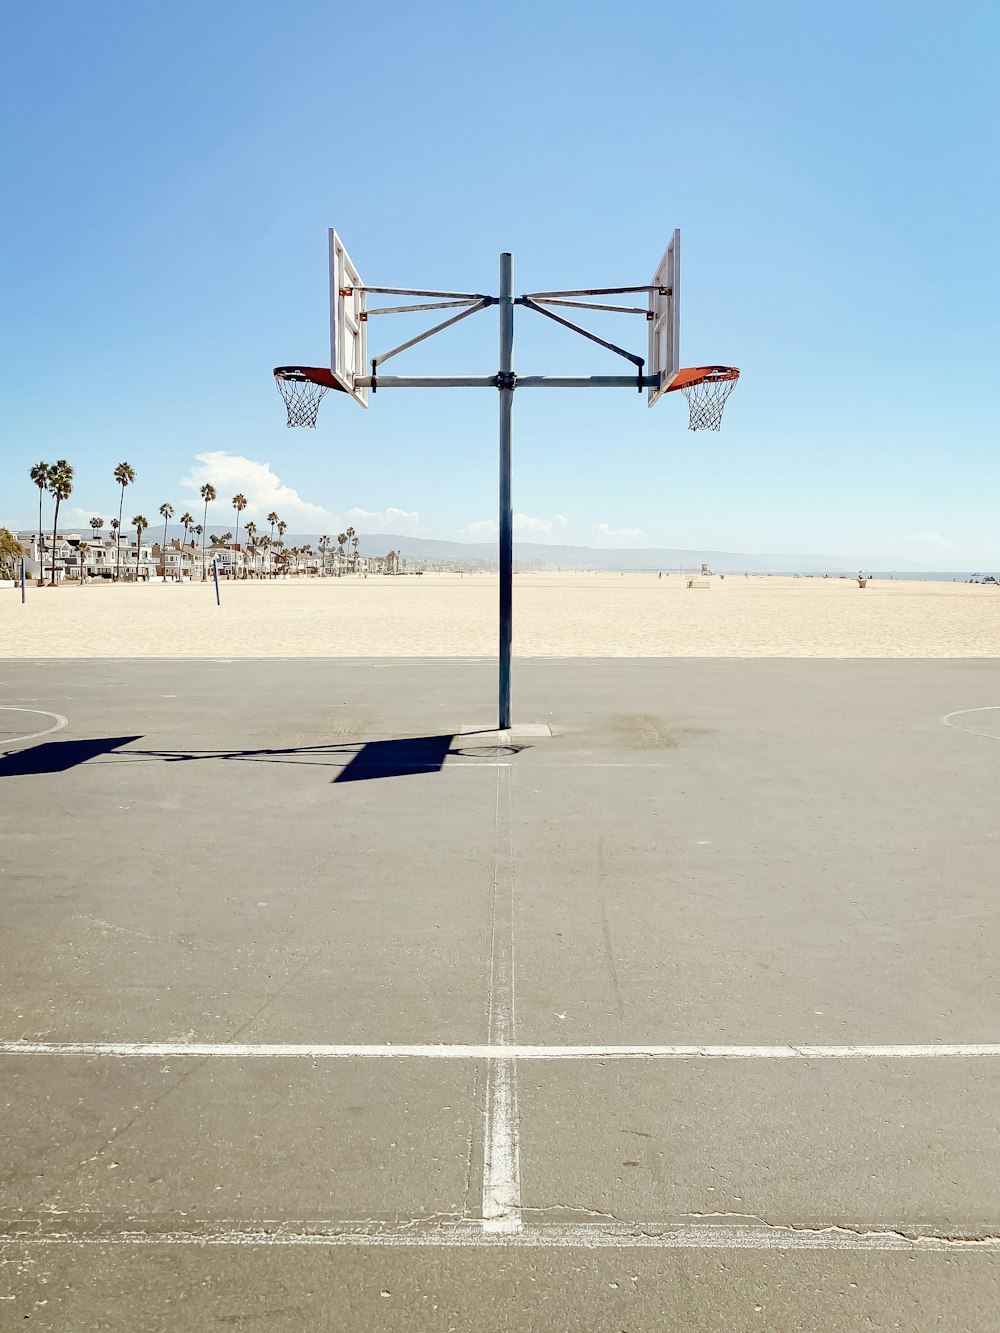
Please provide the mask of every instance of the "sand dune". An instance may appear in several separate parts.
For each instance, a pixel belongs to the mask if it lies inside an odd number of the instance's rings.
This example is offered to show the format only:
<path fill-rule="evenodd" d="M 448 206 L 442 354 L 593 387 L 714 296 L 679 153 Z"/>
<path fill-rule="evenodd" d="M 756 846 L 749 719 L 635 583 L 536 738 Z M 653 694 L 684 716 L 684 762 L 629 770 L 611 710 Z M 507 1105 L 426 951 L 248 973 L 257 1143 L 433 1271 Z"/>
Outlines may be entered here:
<path fill-rule="evenodd" d="M 681 575 L 544 574 L 514 576 L 515 653 L 525 656 L 933 658 L 1000 656 L 1000 588 L 936 582 L 878 581 L 861 590 L 853 579 L 713 576 L 707 589 L 688 589 Z M 426 575 L 223 584 L 221 606 L 216 606 L 212 585 L 99 585 L 29 588 L 27 605 L 21 606 L 19 589 L 0 589 L 0 658 L 313 657 L 494 656 L 497 636 L 497 580 L 495 576 Z"/>

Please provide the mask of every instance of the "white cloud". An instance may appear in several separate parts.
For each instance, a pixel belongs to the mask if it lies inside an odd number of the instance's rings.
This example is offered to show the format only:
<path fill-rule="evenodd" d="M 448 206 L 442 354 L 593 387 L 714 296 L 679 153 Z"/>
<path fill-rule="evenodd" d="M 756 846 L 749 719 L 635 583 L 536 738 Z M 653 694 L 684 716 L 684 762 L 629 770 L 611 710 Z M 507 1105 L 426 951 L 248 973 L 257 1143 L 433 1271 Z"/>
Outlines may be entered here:
<path fill-rule="evenodd" d="M 98 510 L 87 509 L 80 507 L 74 507 L 67 510 L 60 510 L 60 522 L 63 522 L 64 516 L 67 524 L 74 523 L 84 524 L 89 526 L 89 522 L 92 517 L 102 517 L 107 528 L 111 518 L 117 517 L 117 513 L 113 514 L 103 514 Z"/>
<path fill-rule="evenodd" d="M 477 540 L 483 540 L 498 536 L 498 525 L 496 521 L 491 519 L 483 519 L 471 523 L 460 529 L 459 536 Z"/>
<path fill-rule="evenodd" d="M 646 533 L 641 529 L 635 528 L 614 530 L 606 523 L 599 523 L 596 528 L 599 540 L 612 544 L 621 545 L 633 545 L 647 540 Z"/>
<path fill-rule="evenodd" d="M 346 518 L 351 525 L 365 531 L 377 533 L 415 533 L 419 527 L 419 514 L 415 511 L 407 511 L 391 506 L 382 511 L 369 511 L 356 507 L 347 511 Z"/>
<path fill-rule="evenodd" d="M 521 513 L 515 513 L 513 517 L 513 526 L 515 533 L 531 535 L 548 535 L 559 529 L 565 528 L 568 522 L 567 517 L 557 514 L 548 519 L 534 517 Z"/>
<path fill-rule="evenodd" d="M 942 534 L 936 532 L 918 531 L 906 536 L 903 540 L 912 546 L 925 550 L 938 551 L 950 548 L 951 544 Z"/>
<path fill-rule="evenodd" d="M 304 500 L 294 488 L 283 484 L 268 464 L 223 451 L 209 451 L 197 455 L 189 476 L 182 478 L 180 484 L 193 490 L 195 503 L 202 505 L 198 492 L 204 483 L 211 483 L 218 491 L 218 500 L 210 507 L 209 522 L 215 525 L 228 520 L 219 518 L 219 509 L 230 509 L 232 495 L 243 493 L 247 500 L 247 507 L 241 516 L 241 520 L 265 518 L 269 512 L 276 511 L 291 529 L 308 529 L 336 523 L 335 516 L 325 507 Z"/>
<path fill-rule="evenodd" d="M 516 512 L 513 516 L 513 533 L 523 536 L 532 537 L 549 535 L 566 527 L 569 519 L 557 513 L 550 518 L 540 518 Z M 474 540 L 483 540 L 498 536 L 499 526 L 495 519 L 483 519 L 471 523 L 460 529 L 458 536 Z"/>

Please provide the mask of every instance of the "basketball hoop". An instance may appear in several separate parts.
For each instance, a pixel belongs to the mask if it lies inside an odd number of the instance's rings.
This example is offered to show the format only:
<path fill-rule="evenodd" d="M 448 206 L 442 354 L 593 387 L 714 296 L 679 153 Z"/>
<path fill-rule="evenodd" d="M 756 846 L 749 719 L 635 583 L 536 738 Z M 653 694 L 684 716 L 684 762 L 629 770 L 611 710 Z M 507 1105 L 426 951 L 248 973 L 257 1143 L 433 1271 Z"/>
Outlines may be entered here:
<path fill-rule="evenodd" d="M 740 375 L 739 368 L 722 366 L 705 366 L 681 369 L 669 387 L 668 391 L 681 390 L 689 404 L 689 430 L 696 431 L 702 429 L 719 431 L 727 399 Z"/>
<path fill-rule="evenodd" d="M 320 403 L 329 389 L 338 387 L 329 370 L 319 367 L 284 366 L 275 368 L 273 372 L 276 386 L 285 404 L 287 413 L 287 427 L 315 427 Z"/>

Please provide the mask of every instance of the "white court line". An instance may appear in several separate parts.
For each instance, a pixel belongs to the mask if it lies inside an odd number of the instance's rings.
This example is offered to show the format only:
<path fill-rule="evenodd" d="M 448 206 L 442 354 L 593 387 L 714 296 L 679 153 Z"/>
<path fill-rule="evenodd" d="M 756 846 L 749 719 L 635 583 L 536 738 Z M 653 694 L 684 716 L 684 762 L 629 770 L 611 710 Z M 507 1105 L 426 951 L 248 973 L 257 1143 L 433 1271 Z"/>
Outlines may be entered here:
<path fill-rule="evenodd" d="M 497 1232 L 476 1219 L 444 1225 L 416 1227 L 408 1223 L 376 1224 L 274 1222 L 236 1226 L 209 1222 L 184 1230 L 160 1231 L 150 1229 L 37 1232 L 24 1222 L 0 1229 L 0 1246 L 38 1247 L 71 1246 L 131 1246 L 256 1247 L 331 1246 L 409 1248 L 434 1247 L 632 1249 L 840 1250 L 878 1252 L 905 1252 L 994 1253 L 1000 1251 L 1000 1235 L 944 1234 L 862 1226 L 800 1226 L 760 1223 L 624 1223 L 553 1222 L 527 1225 L 517 1232 Z"/>
<path fill-rule="evenodd" d="M 513 902 L 514 880 L 510 765 L 497 765 L 496 831 L 494 873 L 491 897 L 491 947 L 487 1018 L 488 1048 L 493 1051 L 487 1070 L 484 1111 L 484 1162 L 482 1204 L 483 1230 L 497 1234 L 515 1234 L 522 1230 L 519 1143 L 519 1122 L 516 1063 L 509 1053 L 514 1036 L 513 925 Z"/>
<path fill-rule="evenodd" d="M 985 733 L 968 728 L 955 726 L 951 719 L 959 716 L 986 711 L 1000 711 L 1000 705 L 994 705 L 953 711 L 942 716 L 939 721 L 944 725 L 961 732 L 996 740 L 1000 738 L 989 733 Z"/>
<path fill-rule="evenodd" d="M 944 1043 L 876 1045 L 586 1045 L 536 1045 L 495 1042 L 481 1044 L 343 1044 L 135 1042 L 50 1042 L 12 1040 L 0 1041 L 0 1056 L 75 1056 L 132 1058 L 331 1059 L 370 1059 L 389 1058 L 510 1062 L 518 1060 L 750 1060 L 839 1060 L 1000 1058 L 1000 1043 L 988 1044 Z M 505 1027 L 499 1016 L 494 1019 L 495 1028 Z"/>
<path fill-rule="evenodd" d="M 62 715 L 48 710 L 6 705 L 0 705 L 0 711 L 16 711 L 45 716 L 55 719 L 54 725 L 43 730 L 7 738 L 2 744 L 7 745 L 48 735 L 63 728 L 68 725 L 68 718 Z"/>

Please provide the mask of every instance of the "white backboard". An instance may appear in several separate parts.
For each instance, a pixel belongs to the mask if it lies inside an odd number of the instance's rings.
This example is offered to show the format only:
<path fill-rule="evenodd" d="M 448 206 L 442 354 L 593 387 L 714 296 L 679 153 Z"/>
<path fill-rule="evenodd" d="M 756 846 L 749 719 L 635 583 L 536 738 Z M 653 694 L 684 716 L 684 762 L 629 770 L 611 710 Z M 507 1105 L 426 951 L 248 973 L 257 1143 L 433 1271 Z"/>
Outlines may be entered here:
<path fill-rule="evenodd" d="M 361 278 L 335 230 L 329 230 L 331 316 L 331 370 L 337 382 L 363 406 L 367 407 L 368 388 L 356 387 L 355 378 L 369 374 L 367 351 L 367 322 L 361 318 L 366 298 Z"/>
<path fill-rule="evenodd" d="M 676 228 L 651 281 L 654 290 L 650 293 L 649 306 L 653 318 L 648 323 L 649 332 L 648 355 L 645 374 L 659 376 L 659 385 L 648 390 L 648 407 L 655 404 L 676 376 L 680 366 L 680 232 Z"/>

